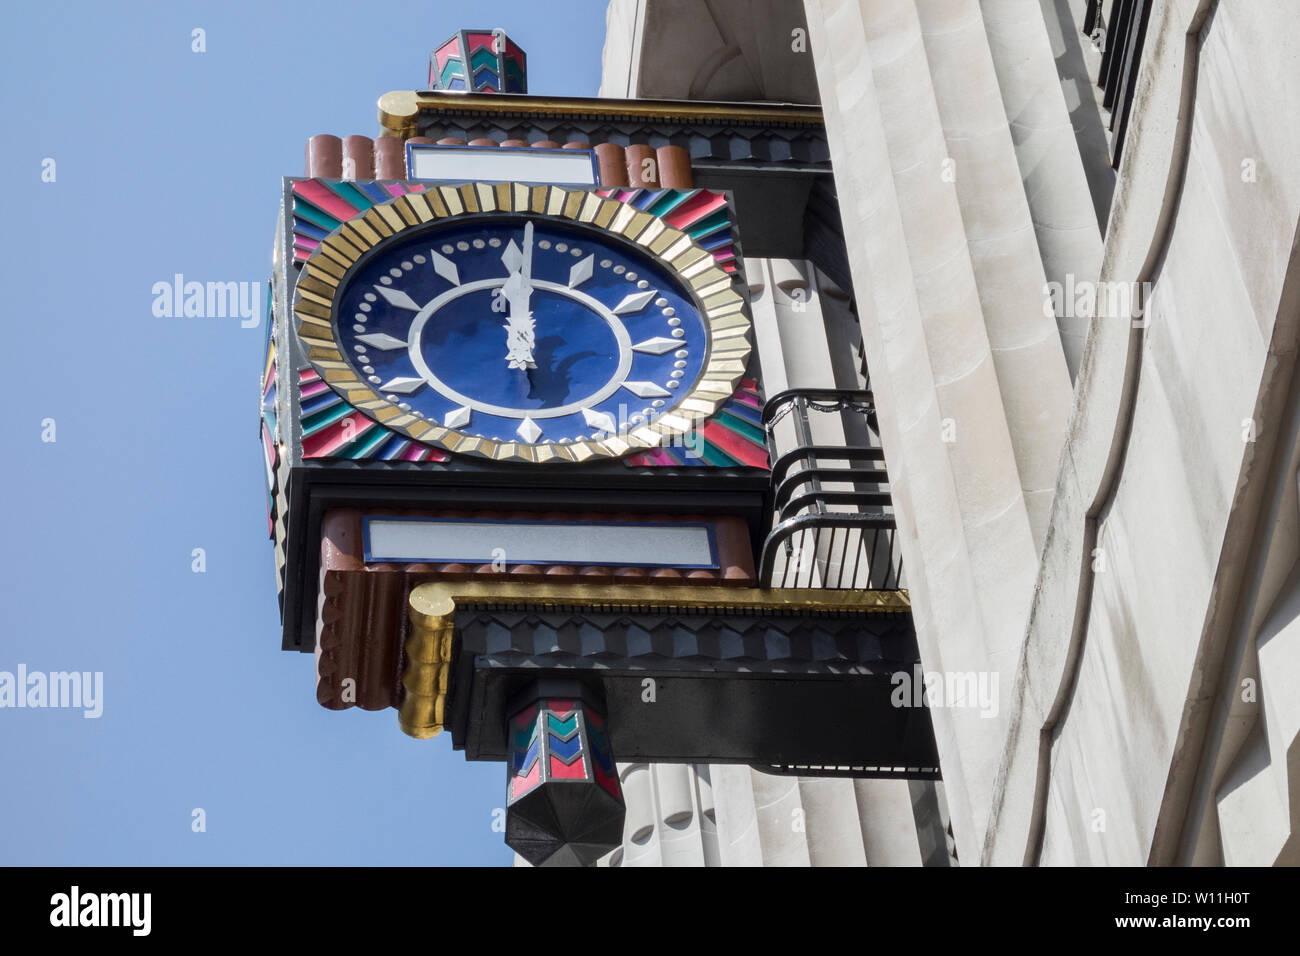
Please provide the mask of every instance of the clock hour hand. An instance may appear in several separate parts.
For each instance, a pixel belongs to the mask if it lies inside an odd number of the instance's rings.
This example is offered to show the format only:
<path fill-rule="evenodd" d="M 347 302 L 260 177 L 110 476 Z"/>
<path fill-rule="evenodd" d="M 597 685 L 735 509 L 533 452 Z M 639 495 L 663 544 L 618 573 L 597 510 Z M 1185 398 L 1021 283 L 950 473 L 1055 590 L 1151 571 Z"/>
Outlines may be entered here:
<path fill-rule="evenodd" d="M 531 264 L 533 244 L 533 225 L 531 221 L 525 224 L 522 254 L 512 240 L 502 257 L 503 262 L 511 273 L 501 289 L 509 307 L 509 316 L 505 325 L 507 352 L 506 357 L 508 368 L 525 370 L 536 368 L 533 353 L 535 342 L 535 324 L 529 307 L 532 290 L 531 277 Z"/>

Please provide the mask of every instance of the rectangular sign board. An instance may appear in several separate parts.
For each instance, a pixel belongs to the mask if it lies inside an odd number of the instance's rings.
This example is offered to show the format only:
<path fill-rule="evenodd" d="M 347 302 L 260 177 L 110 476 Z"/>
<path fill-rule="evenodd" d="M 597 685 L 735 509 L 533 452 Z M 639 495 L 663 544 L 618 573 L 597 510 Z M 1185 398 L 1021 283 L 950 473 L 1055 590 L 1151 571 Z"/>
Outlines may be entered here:
<path fill-rule="evenodd" d="M 489 563 L 499 559 L 509 564 L 560 564 L 590 566 L 643 566 L 717 569 L 718 561 L 712 525 L 703 523 L 622 523 L 614 522 L 412 518 L 365 516 L 363 520 L 366 562 Z"/>
<path fill-rule="evenodd" d="M 509 182 L 592 187 L 598 185 L 598 169 L 593 151 L 581 149 L 467 146 L 407 143 L 407 174 L 412 180 L 451 182 Z"/>

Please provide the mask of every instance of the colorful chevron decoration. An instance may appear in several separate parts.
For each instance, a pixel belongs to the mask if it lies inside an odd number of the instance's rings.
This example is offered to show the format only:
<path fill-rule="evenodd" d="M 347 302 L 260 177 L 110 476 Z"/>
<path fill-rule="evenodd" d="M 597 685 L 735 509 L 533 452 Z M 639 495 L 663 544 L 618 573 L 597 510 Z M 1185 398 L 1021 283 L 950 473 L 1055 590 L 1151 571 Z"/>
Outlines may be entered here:
<path fill-rule="evenodd" d="M 375 205 L 408 193 L 424 192 L 426 185 L 416 183 L 386 182 L 358 180 L 299 179 L 293 181 L 293 253 L 296 261 L 306 261 L 326 237 L 344 222 L 354 218 Z"/>
<path fill-rule="evenodd" d="M 431 52 L 429 68 L 429 90 L 468 92 L 527 93 L 526 53 L 504 33 L 487 30 L 462 30 Z"/>
<path fill-rule="evenodd" d="M 673 467 L 750 467 L 767 469 L 769 465 L 765 435 L 761 420 L 762 401 L 756 380 L 743 379 L 731 398 L 710 418 L 682 440 L 624 458 L 624 463 L 630 467 L 664 466 Z"/>
<path fill-rule="evenodd" d="M 596 190 L 600 195 L 630 204 L 636 208 L 661 217 L 669 226 L 687 233 L 699 245 L 711 254 L 719 268 L 728 273 L 737 273 L 733 227 L 725 195 L 701 189 L 684 190 L 643 188 L 631 189 L 616 189 Z"/>
<path fill-rule="evenodd" d="M 374 205 L 407 193 L 422 192 L 427 188 L 425 184 L 354 180 L 298 179 L 293 181 L 293 249 L 295 260 L 304 262 L 326 237 L 342 223 L 363 213 Z M 597 189 L 599 195 L 632 205 L 638 209 L 662 216 L 669 225 L 686 233 L 712 255 L 719 268 L 734 275 L 737 271 L 732 222 L 725 195 L 705 190 L 646 189 Z"/>
<path fill-rule="evenodd" d="M 621 799 L 621 790 L 616 766 L 605 730 L 604 718 L 596 711 L 587 711 L 587 722 L 591 740 L 591 753 L 595 781 L 616 799 Z"/>
<path fill-rule="evenodd" d="M 609 744 L 605 717 L 586 699 L 542 697 L 513 715 L 508 722 L 509 750 L 507 769 L 506 843 L 535 865 L 560 860 L 588 865 L 621 842 L 625 812 L 616 766 Z"/>
<path fill-rule="evenodd" d="M 420 443 L 392 431 L 350 405 L 309 367 L 298 371 L 298 386 L 302 432 L 302 453 L 304 459 L 331 458 L 339 459 L 426 462 L 443 462 L 450 457 L 446 452 Z"/>
<path fill-rule="evenodd" d="M 567 699 L 546 699 L 534 703 L 514 716 L 509 723 L 511 747 L 508 768 L 508 800 L 511 804 L 543 784 L 555 782 L 584 782 L 600 786 L 614 798 L 621 801 L 621 790 L 602 715 L 583 702 Z"/>
<path fill-rule="evenodd" d="M 510 725 L 512 750 L 510 760 L 511 776 L 508 793 L 509 799 L 513 801 L 535 788 L 541 781 L 537 712 L 539 705 L 535 704 L 514 717 Z"/>

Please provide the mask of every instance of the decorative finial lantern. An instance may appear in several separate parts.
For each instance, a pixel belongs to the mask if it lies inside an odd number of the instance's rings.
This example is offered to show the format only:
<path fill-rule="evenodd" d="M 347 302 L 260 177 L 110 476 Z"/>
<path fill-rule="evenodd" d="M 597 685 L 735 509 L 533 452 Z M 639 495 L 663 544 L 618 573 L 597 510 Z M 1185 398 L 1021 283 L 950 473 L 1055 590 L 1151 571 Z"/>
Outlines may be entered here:
<path fill-rule="evenodd" d="M 526 53 L 500 29 L 490 30 L 461 30 L 430 54 L 429 89 L 440 91 L 509 93 L 527 94 Z"/>
<path fill-rule="evenodd" d="M 605 720 L 599 698 L 577 681 L 553 680 L 534 682 L 509 709 L 514 711 L 508 725 L 510 740 L 506 834 L 506 843 L 533 865 L 590 865 L 622 841 L 625 811 L 618 775 L 605 730 Z"/>

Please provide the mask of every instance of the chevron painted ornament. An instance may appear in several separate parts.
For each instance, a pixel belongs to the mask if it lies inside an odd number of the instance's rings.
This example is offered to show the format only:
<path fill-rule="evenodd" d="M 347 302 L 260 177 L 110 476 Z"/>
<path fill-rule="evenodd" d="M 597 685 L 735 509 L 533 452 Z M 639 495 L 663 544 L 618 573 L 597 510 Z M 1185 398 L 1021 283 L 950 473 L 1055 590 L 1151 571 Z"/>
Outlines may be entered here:
<path fill-rule="evenodd" d="M 625 809 L 617 772 L 607 736 L 604 714 L 592 702 L 583 700 L 580 693 L 572 697 L 544 697 L 527 704 L 508 720 L 509 752 L 506 817 L 506 843 L 533 865 L 590 865 L 622 842 Z"/>
<path fill-rule="evenodd" d="M 501 30 L 461 30 L 430 53 L 429 74 L 429 89 L 460 92 L 527 93 L 526 54 Z"/>

